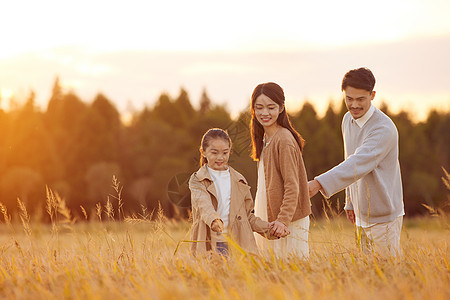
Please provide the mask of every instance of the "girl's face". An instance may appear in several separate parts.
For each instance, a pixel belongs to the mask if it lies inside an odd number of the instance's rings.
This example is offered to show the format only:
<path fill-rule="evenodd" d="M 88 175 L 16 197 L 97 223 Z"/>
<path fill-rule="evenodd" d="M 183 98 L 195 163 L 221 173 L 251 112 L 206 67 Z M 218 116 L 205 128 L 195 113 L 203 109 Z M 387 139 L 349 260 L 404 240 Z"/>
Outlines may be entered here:
<path fill-rule="evenodd" d="M 255 116 L 259 123 L 263 126 L 265 130 L 273 126 L 276 126 L 276 122 L 279 115 L 283 110 L 285 106 L 281 106 L 272 100 L 268 96 L 261 94 L 256 98 L 254 106 Z"/>
<path fill-rule="evenodd" d="M 228 162 L 231 150 L 229 142 L 221 138 L 210 139 L 209 144 L 206 148 L 201 150 L 201 154 L 206 157 L 208 166 L 213 169 L 219 171 L 225 171 L 228 167 Z"/>

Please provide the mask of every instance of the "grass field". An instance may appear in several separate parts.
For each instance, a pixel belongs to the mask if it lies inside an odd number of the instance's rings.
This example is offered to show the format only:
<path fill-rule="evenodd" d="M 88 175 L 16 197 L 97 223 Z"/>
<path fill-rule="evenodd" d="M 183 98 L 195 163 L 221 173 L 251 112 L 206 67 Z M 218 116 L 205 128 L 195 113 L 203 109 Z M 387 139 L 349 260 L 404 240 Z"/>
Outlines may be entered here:
<path fill-rule="evenodd" d="M 333 219 L 312 220 L 310 236 L 311 258 L 307 261 L 296 259 L 280 260 L 245 255 L 234 249 L 232 258 L 228 262 L 217 256 L 195 258 L 189 255 L 189 242 L 181 242 L 189 238 L 189 225 L 188 221 L 176 222 L 166 220 L 161 216 L 155 221 L 131 219 L 127 221 L 94 221 L 71 224 L 62 218 L 49 225 L 34 222 L 27 214 L 22 214 L 23 223 L 11 224 L 7 219 L 0 226 L 0 299 L 226 299 L 413 299 L 450 299 L 450 272 L 449 259 L 450 223 L 448 217 L 405 219 L 401 242 L 404 253 L 402 260 L 384 259 L 360 253 L 355 244 L 354 229 L 348 221 L 335 215 Z"/>

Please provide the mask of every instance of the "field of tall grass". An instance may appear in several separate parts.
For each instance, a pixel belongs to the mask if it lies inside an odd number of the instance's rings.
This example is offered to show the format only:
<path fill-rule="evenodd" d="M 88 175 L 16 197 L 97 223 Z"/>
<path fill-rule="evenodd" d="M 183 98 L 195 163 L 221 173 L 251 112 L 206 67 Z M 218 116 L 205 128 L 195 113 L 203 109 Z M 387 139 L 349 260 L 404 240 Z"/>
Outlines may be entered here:
<path fill-rule="evenodd" d="M 355 243 L 355 231 L 353 226 L 339 214 L 329 209 L 325 219 L 317 220 L 312 217 L 310 237 L 310 259 L 306 261 L 295 258 L 280 260 L 273 257 L 264 258 L 246 254 L 236 247 L 232 248 L 232 256 L 228 261 L 216 255 L 194 258 L 189 253 L 189 221 L 173 221 L 165 219 L 161 210 L 152 217 L 145 209 L 137 216 L 125 217 L 122 212 L 120 194 L 116 213 L 109 202 L 104 207 L 98 205 L 94 216 L 90 216 L 83 210 L 87 221 L 75 222 L 63 200 L 48 190 L 47 211 L 51 218 L 51 225 L 33 221 L 33 216 L 28 215 L 25 205 L 18 200 L 21 223 L 13 223 L 5 206 L 1 205 L 2 221 L 0 228 L 0 299 L 235 299 L 450 299 L 450 269 L 449 262 L 450 220 L 446 215 L 417 219 L 405 219 L 401 242 L 404 253 L 402 259 L 388 259 L 361 253 Z"/>

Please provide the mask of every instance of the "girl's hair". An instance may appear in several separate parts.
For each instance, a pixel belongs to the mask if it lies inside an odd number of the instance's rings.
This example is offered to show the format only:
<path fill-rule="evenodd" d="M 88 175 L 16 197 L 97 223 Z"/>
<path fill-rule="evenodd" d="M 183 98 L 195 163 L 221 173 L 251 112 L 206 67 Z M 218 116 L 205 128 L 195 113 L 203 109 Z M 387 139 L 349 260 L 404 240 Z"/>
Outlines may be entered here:
<path fill-rule="evenodd" d="M 206 148 L 210 145 L 210 141 L 213 139 L 219 139 L 219 138 L 223 139 L 229 143 L 230 148 L 232 147 L 232 143 L 230 138 L 228 134 L 225 130 L 218 128 L 212 128 L 207 131 L 203 136 L 201 142 L 200 151 L 206 151 Z M 200 162 L 200 166 L 203 166 L 206 162 L 207 164 L 207 159 L 201 153 Z"/>
<path fill-rule="evenodd" d="M 303 151 L 304 140 L 300 134 L 294 129 L 291 123 L 284 107 L 285 102 L 285 98 L 283 90 L 278 84 L 271 82 L 259 84 L 254 90 L 251 99 L 251 110 L 252 118 L 250 123 L 252 143 L 252 153 L 251 157 L 256 161 L 259 161 L 263 147 L 264 127 L 257 121 L 254 108 L 256 100 L 262 93 L 275 102 L 281 107 L 283 107 L 283 111 L 279 115 L 276 122 L 281 126 L 288 129 L 293 135 L 299 146 L 301 151 Z"/>

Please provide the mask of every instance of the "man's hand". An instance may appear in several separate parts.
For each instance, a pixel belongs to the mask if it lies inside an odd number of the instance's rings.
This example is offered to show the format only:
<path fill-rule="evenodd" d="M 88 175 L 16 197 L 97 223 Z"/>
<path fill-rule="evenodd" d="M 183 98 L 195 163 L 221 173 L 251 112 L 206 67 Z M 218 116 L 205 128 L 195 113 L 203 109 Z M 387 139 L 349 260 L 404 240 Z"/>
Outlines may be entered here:
<path fill-rule="evenodd" d="M 308 182 L 309 195 L 310 197 L 311 198 L 317 194 L 322 188 L 321 184 L 315 179 Z"/>
<path fill-rule="evenodd" d="M 355 224 L 355 215 L 353 210 L 345 210 L 347 218 L 352 224 Z"/>
<path fill-rule="evenodd" d="M 279 238 L 282 237 L 284 237 L 290 234 L 290 232 L 287 227 L 286 225 L 281 222 L 277 221 L 274 221 L 269 223 L 269 227 L 273 229 L 271 231 L 272 235 L 273 235 Z"/>
<path fill-rule="evenodd" d="M 224 225 L 222 220 L 220 219 L 216 219 L 212 222 L 211 226 L 211 230 L 215 232 L 219 232 L 219 233 L 223 232 L 224 228 Z"/>

